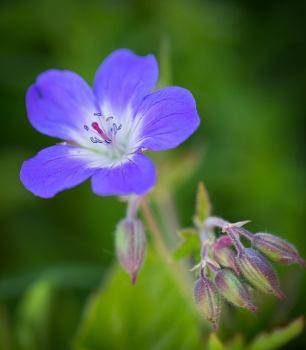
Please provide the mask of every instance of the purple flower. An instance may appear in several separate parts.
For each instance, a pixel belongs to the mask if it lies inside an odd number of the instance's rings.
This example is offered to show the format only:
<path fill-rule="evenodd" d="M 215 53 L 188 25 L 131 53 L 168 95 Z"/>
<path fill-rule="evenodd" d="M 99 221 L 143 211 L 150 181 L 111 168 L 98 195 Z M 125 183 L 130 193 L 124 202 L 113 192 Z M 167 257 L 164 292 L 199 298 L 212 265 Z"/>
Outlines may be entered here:
<path fill-rule="evenodd" d="M 94 79 L 93 89 L 78 75 L 69 71 L 49 70 L 39 76 L 35 84 L 31 85 L 26 95 L 26 103 L 29 120 L 33 127 L 43 134 L 61 139 L 65 142 L 47 148 L 23 163 L 20 175 L 21 180 L 25 187 L 36 195 L 45 198 L 52 197 L 59 192 L 77 185 L 91 177 L 93 191 L 99 195 L 110 195 L 143 194 L 150 190 L 156 181 L 155 167 L 151 160 L 143 154 L 145 149 L 156 151 L 174 148 L 187 139 L 197 128 L 200 121 L 197 113 L 194 99 L 190 92 L 180 87 L 168 87 L 152 92 L 158 78 L 158 65 L 153 55 L 141 57 L 126 49 L 119 49 L 109 55 L 99 68 Z"/>

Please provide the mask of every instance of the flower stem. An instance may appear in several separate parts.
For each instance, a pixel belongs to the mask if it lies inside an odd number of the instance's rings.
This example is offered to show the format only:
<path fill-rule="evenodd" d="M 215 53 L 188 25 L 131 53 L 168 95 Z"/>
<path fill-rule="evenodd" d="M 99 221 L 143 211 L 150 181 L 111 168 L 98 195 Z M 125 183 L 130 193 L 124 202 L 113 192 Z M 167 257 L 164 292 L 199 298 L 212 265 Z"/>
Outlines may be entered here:
<path fill-rule="evenodd" d="M 173 259 L 171 253 L 168 248 L 164 242 L 162 234 L 158 226 L 151 210 L 150 206 L 145 197 L 142 197 L 140 208 L 146 221 L 152 235 L 157 251 L 165 262 L 166 266 L 170 271 L 170 272 L 173 277 L 177 282 L 183 294 L 189 302 L 191 299 L 191 288 L 190 286 L 191 282 L 186 274 Z"/>
<path fill-rule="evenodd" d="M 159 252 L 165 259 L 168 263 L 172 260 L 170 252 L 165 244 L 160 231 L 152 213 L 152 211 L 145 197 L 143 197 L 141 203 L 140 202 L 140 207 L 143 213 L 145 219 L 149 227 L 155 243 L 156 247 Z"/>
<path fill-rule="evenodd" d="M 225 230 L 228 235 L 232 240 L 237 252 L 242 252 L 244 248 L 241 242 L 240 241 L 239 236 L 235 230 L 230 228 L 230 223 L 222 218 L 211 216 L 211 217 L 206 218 L 205 225 L 210 228 L 218 227 L 222 229 L 223 231 L 227 226 L 229 227 Z"/>
<path fill-rule="evenodd" d="M 254 241 L 254 237 L 252 233 L 251 233 L 245 229 L 241 227 L 242 228 L 238 228 L 237 231 L 238 233 L 246 238 L 252 242 Z"/>
<path fill-rule="evenodd" d="M 140 202 L 142 197 L 138 196 L 135 196 L 133 195 L 129 197 L 128 201 L 126 217 L 129 219 L 130 219 L 134 218 L 137 212 L 139 205 Z"/>

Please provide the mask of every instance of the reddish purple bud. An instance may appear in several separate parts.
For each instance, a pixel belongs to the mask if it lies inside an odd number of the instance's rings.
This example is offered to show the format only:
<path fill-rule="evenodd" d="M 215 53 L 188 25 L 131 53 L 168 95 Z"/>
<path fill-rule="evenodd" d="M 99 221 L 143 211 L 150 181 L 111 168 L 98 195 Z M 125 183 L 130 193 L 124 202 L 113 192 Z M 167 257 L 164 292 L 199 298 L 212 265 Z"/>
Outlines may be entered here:
<path fill-rule="evenodd" d="M 293 245 L 286 241 L 274 235 L 267 233 L 258 233 L 253 236 L 252 243 L 254 247 L 260 251 L 270 259 L 273 261 L 289 265 L 290 264 L 297 263 L 301 265 L 301 266 L 305 266 L 305 261 L 299 254 L 297 250 Z"/>
<path fill-rule="evenodd" d="M 213 248 L 213 252 L 215 260 L 221 265 L 221 266 L 230 268 L 236 272 L 239 275 L 240 272 L 236 260 L 235 254 L 231 247 L 233 243 L 231 238 L 227 236 L 223 236 L 220 238 L 214 243 Z"/>
<path fill-rule="evenodd" d="M 262 255 L 251 248 L 247 248 L 238 254 L 237 260 L 240 270 L 245 278 L 255 287 L 261 291 L 267 293 L 272 293 L 280 299 L 284 298 L 284 293 L 280 290 L 278 278 L 275 272 L 272 267 L 268 262 Z"/>
<path fill-rule="evenodd" d="M 215 283 L 221 295 L 228 301 L 236 306 L 246 308 L 255 313 L 256 308 L 253 304 L 249 293 L 247 289 L 241 282 L 235 274 L 234 272 L 229 269 L 222 269 L 217 272 L 215 276 Z"/>
<path fill-rule="evenodd" d="M 116 229 L 115 236 L 115 243 L 117 256 L 121 265 L 125 271 L 129 273 L 131 277 L 132 284 L 135 284 L 137 277 L 138 272 L 143 262 L 145 252 L 146 244 L 146 238 L 144 233 L 144 229 L 143 225 L 141 221 L 137 219 L 125 219 L 120 221 Z"/>
<path fill-rule="evenodd" d="M 213 330 L 217 332 L 221 308 L 221 299 L 214 282 L 209 279 L 205 276 L 201 276 L 195 283 L 194 291 L 194 295 L 195 301 L 199 310 L 205 319 L 211 322 Z"/>

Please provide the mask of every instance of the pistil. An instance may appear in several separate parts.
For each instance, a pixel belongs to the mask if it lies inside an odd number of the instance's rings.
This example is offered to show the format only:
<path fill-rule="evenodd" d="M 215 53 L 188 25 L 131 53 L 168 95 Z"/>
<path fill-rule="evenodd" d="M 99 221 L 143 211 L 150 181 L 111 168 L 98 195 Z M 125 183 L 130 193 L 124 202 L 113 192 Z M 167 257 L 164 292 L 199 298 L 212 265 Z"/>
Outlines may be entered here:
<path fill-rule="evenodd" d="M 93 122 L 91 125 L 94 130 L 100 135 L 104 142 L 109 143 L 111 143 L 112 140 L 106 135 L 106 133 L 102 130 L 97 122 Z"/>

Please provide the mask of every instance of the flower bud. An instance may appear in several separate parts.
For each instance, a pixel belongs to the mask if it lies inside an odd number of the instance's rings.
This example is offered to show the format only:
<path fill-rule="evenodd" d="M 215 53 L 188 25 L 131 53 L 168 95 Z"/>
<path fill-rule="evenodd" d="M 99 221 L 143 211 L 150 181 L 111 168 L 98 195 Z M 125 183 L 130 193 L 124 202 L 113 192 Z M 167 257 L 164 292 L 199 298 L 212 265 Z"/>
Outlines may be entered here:
<path fill-rule="evenodd" d="M 137 219 L 125 219 L 120 221 L 116 229 L 115 236 L 115 243 L 117 256 L 121 265 L 125 271 L 129 273 L 131 277 L 132 285 L 136 282 L 137 275 L 140 268 L 143 262 L 145 252 L 146 244 L 146 238 L 144 233 L 144 229 L 143 225 L 141 221 Z"/>
<path fill-rule="evenodd" d="M 230 237 L 226 236 L 222 236 L 222 237 L 218 239 L 215 243 L 213 247 L 213 252 L 215 260 L 222 266 L 225 267 L 230 268 L 236 272 L 239 275 L 240 272 L 237 264 L 235 255 L 234 251 L 230 248 L 232 245 L 232 240 Z"/>
<path fill-rule="evenodd" d="M 215 283 L 220 293 L 226 300 L 239 307 L 244 307 L 248 309 L 253 312 L 256 312 L 256 307 L 252 304 L 251 299 L 249 293 L 247 289 L 240 281 L 236 275 L 229 269 L 222 269 L 217 272 L 215 276 Z"/>
<path fill-rule="evenodd" d="M 301 257 L 296 249 L 293 245 L 286 241 L 274 235 L 267 233 L 258 233 L 253 236 L 254 237 L 252 241 L 253 246 L 273 261 L 289 265 L 290 264 L 297 263 L 305 267 L 305 260 Z"/>
<path fill-rule="evenodd" d="M 237 260 L 240 270 L 245 278 L 255 287 L 261 291 L 267 293 L 272 293 L 280 299 L 284 298 L 284 293 L 280 290 L 278 278 L 275 272 L 272 267 L 264 257 L 260 254 L 251 248 L 247 248 L 238 254 Z"/>
<path fill-rule="evenodd" d="M 194 295 L 195 301 L 199 310 L 206 320 L 207 319 L 211 323 L 214 331 L 217 331 L 220 313 L 221 311 L 221 301 L 220 296 L 214 283 L 214 282 L 209 279 L 205 276 L 201 276 L 195 283 L 194 291 Z"/>

